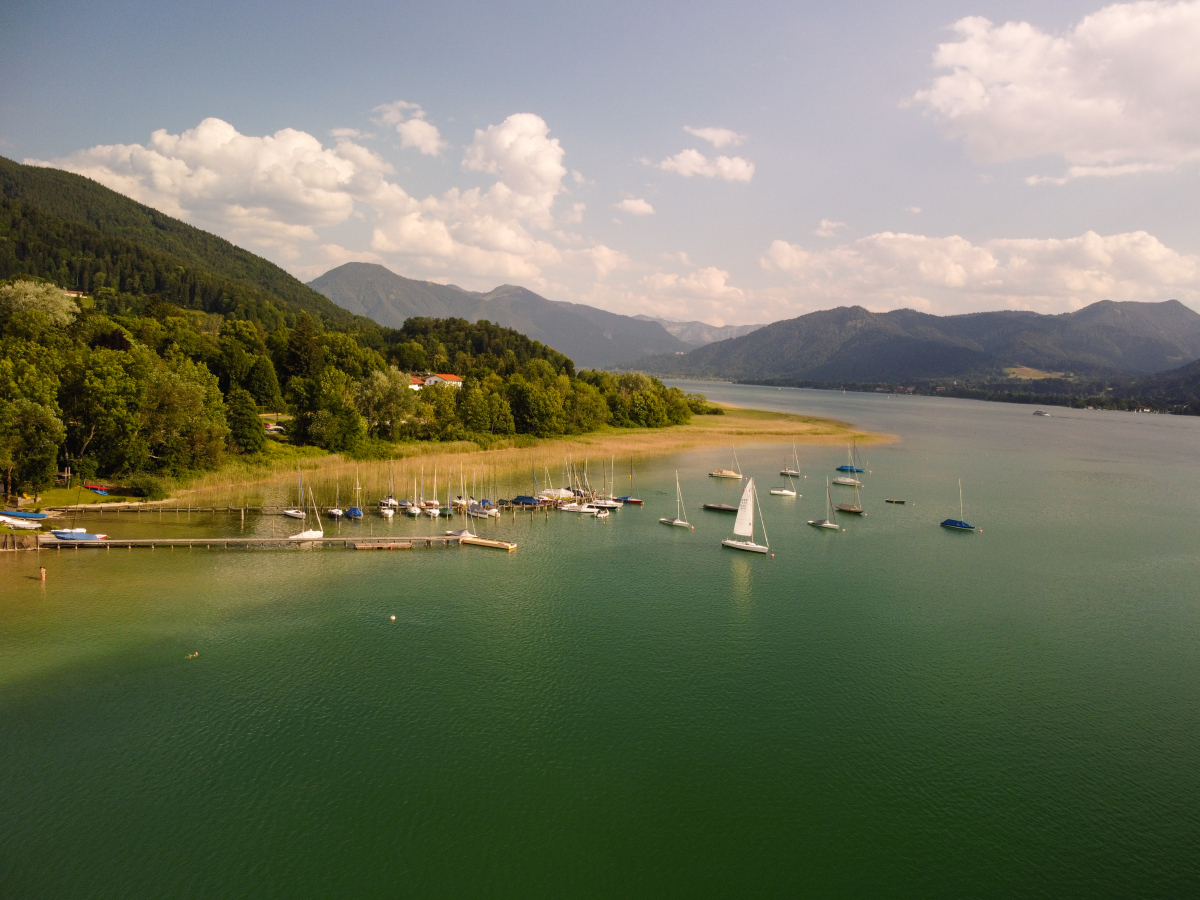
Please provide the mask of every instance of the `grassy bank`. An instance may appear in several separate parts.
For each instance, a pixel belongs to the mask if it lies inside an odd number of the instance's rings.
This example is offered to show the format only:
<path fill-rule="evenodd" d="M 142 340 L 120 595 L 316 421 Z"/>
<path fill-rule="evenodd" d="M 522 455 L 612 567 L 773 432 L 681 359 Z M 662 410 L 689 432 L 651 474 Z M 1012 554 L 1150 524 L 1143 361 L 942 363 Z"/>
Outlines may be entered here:
<path fill-rule="evenodd" d="M 788 442 L 833 444 L 877 442 L 891 438 L 866 432 L 838 420 L 728 407 L 723 416 L 697 416 L 687 425 L 656 429 L 610 428 L 584 435 L 539 439 L 523 436 L 502 440 L 487 450 L 471 442 L 403 444 L 393 445 L 391 459 L 356 462 L 338 454 L 274 443 L 262 457 L 233 459 L 218 471 L 201 476 L 172 493 L 174 498 L 195 506 L 232 506 L 295 502 L 295 478 L 298 465 L 321 506 L 333 504 L 337 484 L 342 507 L 353 504 L 355 479 L 361 483 L 363 503 L 372 502 L 386 491 L 390 468 L 398 498 L 411 494 L 414 477 L 420 480 L 423 475 L 429 491 L 435 469 L 439 474 L 439 495 L 444 497 L 447 473 L 454 472 L 454 493 L 458 493 L 459 471 L 464 472 L 469 490 L 473 472 L 495 484 L 487 493 L 508 496 L 529 490 L 529 470 L 549 470 L 557 485 L 565 457 L 578 463 L 590 459 L 593 480 L 598 481 L 600 461 L 615 457 L 625 460 L 664 455 L 709 446 L 724 446 L 771 442 Z"/>

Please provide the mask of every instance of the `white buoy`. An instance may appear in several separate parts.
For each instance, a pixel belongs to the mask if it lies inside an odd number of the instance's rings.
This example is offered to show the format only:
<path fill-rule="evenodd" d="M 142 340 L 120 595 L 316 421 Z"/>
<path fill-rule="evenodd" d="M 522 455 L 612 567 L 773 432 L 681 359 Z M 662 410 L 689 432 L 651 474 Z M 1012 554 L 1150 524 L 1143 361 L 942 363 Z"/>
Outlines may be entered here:
<path fill-rule="evenodd" d="M 396 620 L 396 616 L 395 615 L 391 615 L 390 619 L 392 620 L 390 621 L 394 621 Z"/>

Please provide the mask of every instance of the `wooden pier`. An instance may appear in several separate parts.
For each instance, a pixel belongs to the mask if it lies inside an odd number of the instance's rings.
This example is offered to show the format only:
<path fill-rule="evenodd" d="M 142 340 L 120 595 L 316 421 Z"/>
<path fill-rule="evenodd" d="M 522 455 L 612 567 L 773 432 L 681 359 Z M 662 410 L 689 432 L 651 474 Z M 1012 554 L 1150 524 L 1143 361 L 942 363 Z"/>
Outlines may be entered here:
<path fill-rule="evenodd" d="M 294 540 L 287 538 L 245 537 L 117 539 L 107 539 L 92 541 L 59 540 L 51 535 L 39 535 L 39 550 L 119 549 L 194 549 L 217 550 L 243 549 L 252 550 L 327 549 L 343 549 L 362 550 L 385 549 L 442 548 L 464 544 L 515 550 L 515 543 L 454 535 L 387 537 L 327 537 L 311 540 Z"/>

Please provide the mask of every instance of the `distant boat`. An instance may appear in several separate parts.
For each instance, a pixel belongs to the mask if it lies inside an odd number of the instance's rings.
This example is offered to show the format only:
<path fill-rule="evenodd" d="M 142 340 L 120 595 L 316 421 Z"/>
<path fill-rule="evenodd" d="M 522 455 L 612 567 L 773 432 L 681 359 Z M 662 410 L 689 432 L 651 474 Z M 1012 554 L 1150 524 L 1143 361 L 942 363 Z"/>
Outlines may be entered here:
<path fill-rule="evenodd" d="M 818 520 L 809 520 L 808 524 L 814 527 L 835 530 L 839 530 L 839 526 L 836 520 L 836 513 L 833 507 L 829 482 L 827 478 L 827 503 L 826 518 Z"/>
<path fill-rule="evenodd" d="M 779 473 L 784 476 L 799 477 L 801 476 L 795 442 L 793 442 L 793 460 L 786 463 L 784 467 Z"/>
<path fill-rule="evenodd" d="M 712 511 L 727 513 L 736 513 L 738 508 L 725 504 L 704 503 L 706 504 L 702 504 L 703 508 Z"/>
<path fill-rule="evenodd" d="M 340 480 L 335 476 L 335 506 L 327 511 L 330 516 L 335 519 L 339 519 L 344 515 L 344 511 L 340 507 Z"/>
<path fill-rule="evenodd" d="M 793 476 L 787 475 L 789 486 L 787 487 L 772 488 L 769 493 L 772 495 L 796 498 L 798 496 L 795 490 L 794 483 L 792 480 Z"/>
<path fill-rule="evenodd" d="M 347 517 L 354 520 L 361 520 L 364 514 L 361 508 L 361 488 L 357 465 L 356 467 L 356 498 L 355 505 L 349 508 L 346 512 Z"/>
<path fill-rule="evenodd" d="M 305 505 L 304 498 L 304 490 L 302 480 L 302 475 L 299 464 L 297 468 L 298 478 L 298 507 L 283 510 L 283 515 L 293 518 L 300 519 L 304 519 L 306 515 L 304 509 Z"/>
<path fill-rule="evenodd" d="M 769 540 L 763 523 L 763 544 L 756 543 L 754 539 L 754 509 L 757 502 L 757 497 L 752 476 L 747 481 L 739 506 L 734 528 L 734 534 L 747 540 L 727 539 L 722 541 L 722 545 L 734 549 L 764 554 L 769 553 Z"/>
<path fill-rule="evenodd" d="M 38 512 L 23 511 L 17 510 L 2 510 L 0 513 L 6 516 L 24 519 L 34 519 L 39 520 L 47 518 L 47 514 Z"/>
<path fill-rule="evenodd" d="M 643 505 L 643 500 L 637 497 L 638 492 L 637 488 L 633 462 L 633 458 L 631 455 L 630 466 L 630 480 L 632 488 L 632 495 L 614 498 L 626 504 Z"/>
<path fill-rule="evenodd" d="M 675 518 L 660 518 L 661 523 L 673 526 L 693 528 L 687 520 L 679 480 L 678 471 L 676 471 L 677 493 L 677 512 Z"/>
<path fill-rule="evenodd" d="M 290 536 L 288 540 L 297 541 L 311 541 L 323 538 L 323 530 L 315 502 L 312 496 L 312 492 L 310 487 L 309 492 L 316 523 L 318 527 L 314 529 L 307 529 L 295 535 Z"/>
<path fill-rule="evenodd" d="M 41 526 L 41 521 L 22 518 L 13 518 L 6 516 L 0 515 L 0 525 L 20 530 L 40 530 Z"/>
<path fill-rule="evenodd" d="M 848 486 L 857 488 L 862 486 L 862 482 L 852 475 L 845 475 L 834 478 L 832 483 L 837 485 Z M 849 447 L 847 448 L 849 465 L 838 466 L 837 471 L 858 473 L 864 470 L 854 465 L 853 450 Z"/>
<path fill-rule="evenodd" d="M 59 540 L 66 541 L 97 541 L 107 539 L 107 534 L 96 534 L 88 533 L 85 528 L 68 528 L 66 529 L 54 529 L 50 532 Z"/>
<path fill-rule="evenodd" d="M 884 498 L 886 503 L 895 504 L 899 504 L 903 505 L 907 502 L 903 499 Z"/>
<path fill-rule="evenodd" d="M 736 449 L 733 450 L 733 469 L 718 469 L 709 473 L 710 477 L 720 478 L 739 479 L 743 477 L 740 471 L 740 464 L 737 459 L 736 454 Z"/>
<path fill-rule="evenodd" d="M 852 503 L 839 503 L 836 509 L 840 512 L 857 515 L 865 516 L 866 513 L 861 504 L 861 501 L 858 484 L 853 486 L 854 498 Z"/>
<path fill-rule="evenodd" d="M 975 528 L 963 520 L 963 500 L 961 478 L 959 480 L 960 507 L 960 518 L 956 520 L 948 518 L 940 523 L 941 526 L 949 529 L 974 532 Z"/>
<path fill-rule="evenodd" d="M 1042 410 L 1035 410 L 1033 413 L 1034 416 L 1043 417 L 1051 417 L 1050 414 Z"/>

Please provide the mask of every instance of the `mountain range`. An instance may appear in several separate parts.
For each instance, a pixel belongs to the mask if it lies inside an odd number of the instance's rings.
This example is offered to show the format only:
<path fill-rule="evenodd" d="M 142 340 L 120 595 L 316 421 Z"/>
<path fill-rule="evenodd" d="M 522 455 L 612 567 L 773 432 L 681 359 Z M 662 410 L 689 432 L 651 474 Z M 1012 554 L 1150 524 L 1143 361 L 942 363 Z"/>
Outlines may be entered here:
<path fill-rule="evenodd" d="M 658 322 L 670 333 L 685 343 L 697 347 L 719 341 L 742 336 L 763 327 L 762 324 L 717 326 L 698 321 L 682 322 L 638 314 L 632 318 Z"/>
<path fill-rule="evenodd" d="M 581 368 L 607 368 L 649 355 L 685 352 L 694 346 L 671 334 L 659 321 L 610 313 L 585 305 L 552 301 L 522 287 L 503 285 L 483 294 L 454 286 L 405 278 L 380 265 L 356 262 L 344 264 L 311 281 L 308 286 L 342 308 L 386 326 L 400 328 L 408 317 L 455 317 L 474 322 L 483 319 L 515 330 L 569 355 Z"/>
<path fill-rule="evenodd" d="M 857 306 L 821 311 L 768 325 L 743 336 L 710 344 L 683 354 L 660 355 L 635 361 L 631 366 L 662 375 L 721 378 L 777 383 L 897 382 L 1004 375 L 1014 369 L 1081 375 L 1157 373 L 1200 359 L 1200 315 L 1173 299 L 1157 303 L 1100 301 L 1075 312 L 1058 315 L 1003 311 L 941 317 L 906 309 L 877 314 Z"/>

